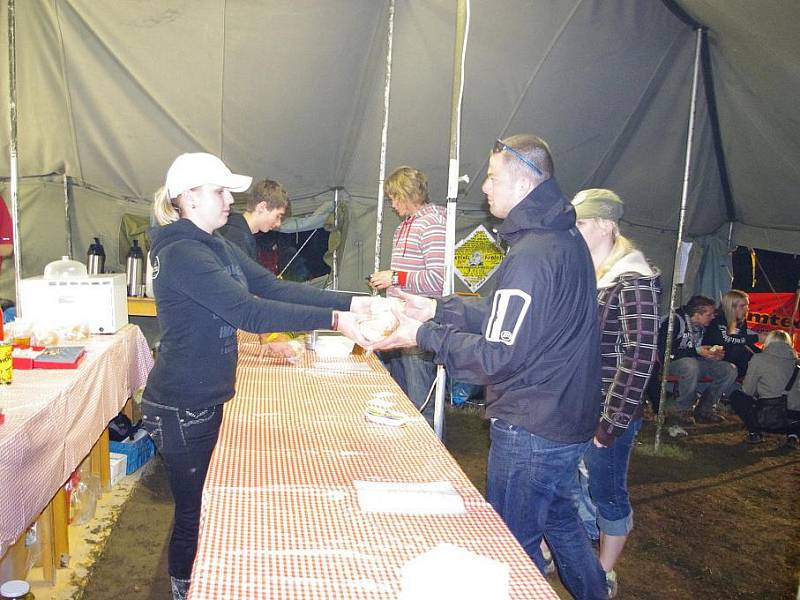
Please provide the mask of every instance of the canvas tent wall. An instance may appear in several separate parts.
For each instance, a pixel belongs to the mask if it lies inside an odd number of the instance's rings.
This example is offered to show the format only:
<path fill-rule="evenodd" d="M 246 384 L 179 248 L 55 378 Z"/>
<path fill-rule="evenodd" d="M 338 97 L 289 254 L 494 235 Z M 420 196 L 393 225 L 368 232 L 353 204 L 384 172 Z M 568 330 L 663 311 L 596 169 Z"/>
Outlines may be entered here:
<path fill-rule="evenodd" d="M 295 204 L 295 213 L 309 212 L 341 185 L 350 213 L 350 227 L 341 263 L 341 288 L 360 289 L 372 263 L 385 52 L 386 3 L 371 1 L 247 0 L 16 0 L 21 229 L 24 276 L 40 273 L 44 264 L 63 253 L 63 172 L 72 181 L 73 235 L 76 255 L 84 253 L 93 234 L 106 233 L 113 248 L 121 213 L 144 213 L 171 160 L 180 152 L 204 150 L 218 154 L 237 171 L 281 180 L 294 197 L 308 197 Z M 662 2 L 633 0 L 505 1 L 473 0 L 467 56 L 460 170 L 472 179 L 459 203 L 460 234 L 483 221 L 491 225 L 480 188 L 493 138 L 521 131 L 534 131 L 551 142 L 560 183 L 569 197 L 583 187 L 613 187 L 627 200 L 626 229 L 666 273 L 671 269 L 686 140 L 694 31 Z M 731 219 L 733 242 L 791 252 L 800 246 L 800 214 L 794 209 L 800 178 L 797 163 L 800 125 L 792 104 L 800 89 L 800 64 L 793 26 L 800 16 L 800 4 L 775 1 L 684 0 L 676 4 L 708 29 L 711 68 L 732 205 L 726 203 L 705 95 L 700 97 L 689 204 L 689 235 L 727 235 Z M 440 0 L 397 1 L 387 167 L 411 163 L 430 174 L 432 198 L 443 199 L 445 193 L 455 2 Z M 384 263 L 396 219 L 388 210 L 384 226 Z M 4 117 L 0 141 L 8 155 L 9 122 Z M 8 99 L 7 69 L 2 70 L 0 97 Z M 2 160 L 0 176 L 8 177 L 8 163 Z M 8 27 L 4 0 L 0 26 Z M 0 35 L 3 57 L 8 39 Z"/>

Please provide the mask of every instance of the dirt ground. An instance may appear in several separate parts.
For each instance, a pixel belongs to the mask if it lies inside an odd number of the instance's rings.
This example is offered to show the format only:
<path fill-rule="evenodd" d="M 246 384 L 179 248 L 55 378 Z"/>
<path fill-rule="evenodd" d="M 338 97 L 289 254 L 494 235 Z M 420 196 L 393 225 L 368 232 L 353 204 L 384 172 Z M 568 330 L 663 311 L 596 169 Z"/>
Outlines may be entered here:
<path fill-rule="evenodd" d="M 664 432 L 665 453 L 655 456 L 652 451 L 655 426 L 648 420 L 639 437 L 630 472 L 630 487 L 635 513 L 635 529 L 617 567 L 621 599 L 699 598 L 752 599 L 795 599 L 797 594 L 800 560 L 800 451 L 784 450 L 782 436 L 772 436 L 763 445 L 744 445 L 741 423 L 733 416 L 722 425 L 692 427 L 687 437 L 671 438 Z M 122 597 L 128 600 L 170 599 L 166 562 L 166 544 L 173 508 L 163 468 L 158 461 L 124 506 L 107 544 L 90 575 L 81 597 L 86 600 L 103 600 Z M 488 430 L 477 409 L 449 409 L 447 415 L 448 447 L 477 488 L 484 491 Z M 569 598 L 554 576 L 551 581 L 561 597 Z"/>

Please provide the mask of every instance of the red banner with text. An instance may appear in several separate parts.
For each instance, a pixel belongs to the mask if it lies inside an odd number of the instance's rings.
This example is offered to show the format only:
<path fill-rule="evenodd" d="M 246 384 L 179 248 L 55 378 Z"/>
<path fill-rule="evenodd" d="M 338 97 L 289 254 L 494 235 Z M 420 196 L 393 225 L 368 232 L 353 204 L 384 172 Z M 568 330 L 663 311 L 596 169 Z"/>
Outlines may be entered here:
<path fill-rule="evenodd" d="M 797 305 L 795 293 L 749 293 L 750 302 L 749 313 L 747 318 L 748 328 L 760 331 L 765 331 L 781 329 L 794 334 L 794 344 L 796 349 L 800 350 L 800 311 L 795 310 Z"/>

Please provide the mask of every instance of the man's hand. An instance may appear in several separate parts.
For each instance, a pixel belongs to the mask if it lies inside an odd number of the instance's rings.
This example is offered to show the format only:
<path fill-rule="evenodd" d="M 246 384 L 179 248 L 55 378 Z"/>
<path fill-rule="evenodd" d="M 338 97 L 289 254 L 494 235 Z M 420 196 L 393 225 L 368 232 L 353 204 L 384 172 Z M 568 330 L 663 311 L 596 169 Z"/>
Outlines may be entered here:
<path fill-rule="evenodd" d="M 764 331 L 759 331 L 758 333 L 757 331 L 758 338 L 758 342 L 762 344 L 764 343 L 768 334 L 768 332 Z"/>
<path fill-rule="evenodd" d="M 435 299 L 419 296 L 405 292 L 396 288 L 390 288 L 387 292 L 387 296 L 395 297 L 405 302 L 405 314 L 413 319 L 421 322 L 425 322 L 430 320 L 434 317 L 437 305 Z"/>
<path fill-rule="evenodd" d="M 302 354 L 302 346 L 299 347 L 299 353 L 298 350 L 298 345 L 290 342 L 280 341 L 264 343 L 259 348 L 259 358 L 273 357 L 289 359 L 298 358 L 298 354 Z"/>
<path fill-rule="evenodd" d="M 371 305 L 373 297 L 368 295 L 366 296 L 353 296 L 351 300 L 350 311 L 359 315 L 371 315 Z"/>
<path fill-rule="evenodd" d="M 722 360 L 724 356 L 724 347 L 716 345 L 714 346 L 700 346 L 698 349 L 698 354 L 703 357 L 712 360 Z"/>
<path fill-rule="evenodd" d="M 404 347 L 412 347 L 418 345 L 416 340 L 418 330 L 422 322 L 408 316 L 396 307 L 392 307 L 392 312 L 398 320 L 399 324 L 393 333 L 387 337 L 372 344 L 369 348 L 371 350 L 381 350 Z"/>
<path fill-rule="evenodd" d="M 393 270 L 385 270 L 383 271 L 378 271 L 371 274 L 369 278 L 369 285 L 373 288 L 379 290 L 383 290 L 392 286 Z"/>

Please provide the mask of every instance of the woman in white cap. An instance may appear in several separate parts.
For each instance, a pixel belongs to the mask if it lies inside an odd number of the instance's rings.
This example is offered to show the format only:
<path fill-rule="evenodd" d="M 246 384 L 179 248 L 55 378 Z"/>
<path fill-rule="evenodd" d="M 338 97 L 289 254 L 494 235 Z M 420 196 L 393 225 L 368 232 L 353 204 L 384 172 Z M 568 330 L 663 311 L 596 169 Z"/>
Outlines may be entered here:
<path fill-rule="evenodd" d="M 231 191 L 244 191 L 251 185 L 251 177 L 233 174 L 218 157 L 203 152 L 179 155 L 167 172 L 166 183 L 155 195 L 154 212 L 160 226 L 151 230 L 151 260 L 153 268 L 153 284 L 162 336 L 155 365 L 149 376 L 142 400 L 143 426 L 152 437 L 166 465 L 176 509 L 168 556 L 173 598 L 185 598 L 196 551 L 203 484 L 222 420 L 223 404 L 233 396 L 237 358 L 237 329 L 258 333 L 289 330 L 336 329 L 362 345 L 366 343 L 358 331 L 356 312 L 368 313 L 369 298 L 316 290 L 306 285 L 279 280 L 215 231 L 226 223 L 233 200 Z"/>
<path fill-rule="evenodd" d="M 597 278 L 602 364 L 602 402 L 598 402 L 600 417 L 593 444 L 583 457 L 588 473 L 588 491 L 584 480 L 579 505 L 589 536 L 600 541 L 599 560 L 607 575 L 609 597 L 614 597 L 617 587 L 615 567 L 633 523 L 627 486 L 627 472 L 632 445 L 642 423 L 644 391 L 656 361 L 659 299 L 661 290 L 659 273 L 619 230 L 618 224 L 623 212 L 623 203 L 617 194 L 608 189 L 588 189 L 578 193 L 572 201 L 576 211 L 577 227 L 588 245 L 593 261 Z"/>

